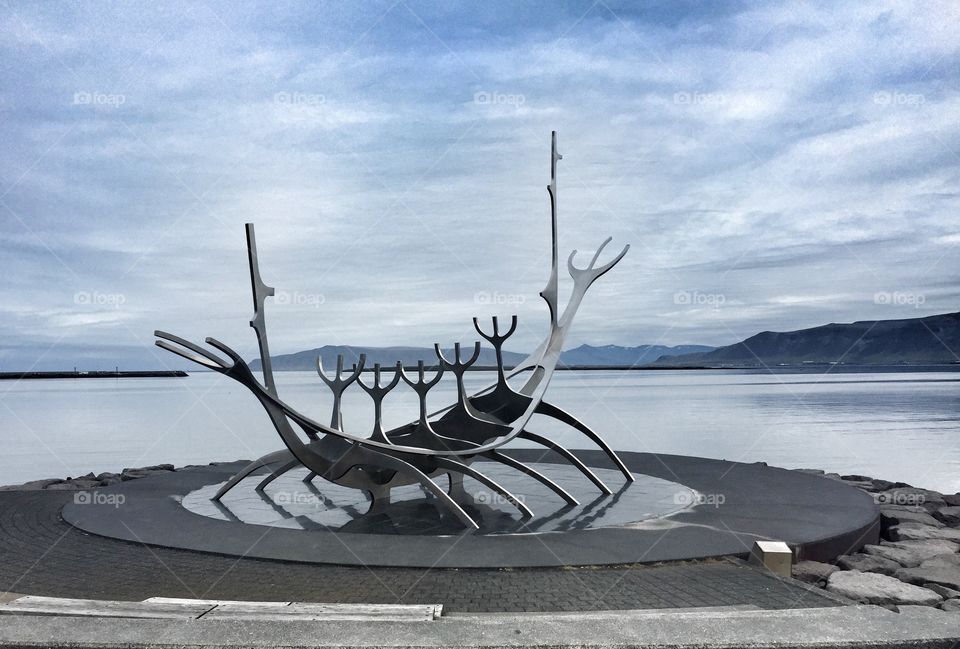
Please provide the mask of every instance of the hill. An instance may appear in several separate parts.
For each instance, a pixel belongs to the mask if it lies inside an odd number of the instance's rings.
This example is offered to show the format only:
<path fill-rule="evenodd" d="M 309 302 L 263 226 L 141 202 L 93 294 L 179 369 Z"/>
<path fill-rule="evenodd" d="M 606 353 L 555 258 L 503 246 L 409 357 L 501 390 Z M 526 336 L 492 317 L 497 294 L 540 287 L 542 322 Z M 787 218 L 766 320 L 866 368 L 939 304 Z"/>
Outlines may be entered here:
<path fill-rule="evenodd" d="M 699 353 L 711 351 L 713 347 L 701 345 L 681 345 L 672 347 L 661 345 L 642 345 L 634 347 L 626 347 L 611 345 L 596 347 L 588 345 L 582 345 L 578 347 L 561 353 L 560 364 L 567 366 L 625 366 L 629 367 L 649 364 L 661 358 L 693 353 Z"/>
<path fill-rule="evenodd" d="M 717 348 L 711 351 L 659 358 L 654 365 L 673 367 L 696 366 L 750 366 L 815 363 L 873 364 L 952 363 L 958 360 L 953 352 L 960 352 L 960 313 L 950 313 L 921 318 L 890 320 L 861 321 L 850 323 L 835 323 L 789 332 L 762 332 L 737 343 Z"/>
<path fill-rule="evenodd" d="M 366 354 L 368 368 L 377 362 L 386 367 L 392 366 L 399 360 L 406 366 L 412 366 L 422 359 L 429 365 L 435 362 L 435 354 L 433 348 L 405 347 L 326 346 L 289 354 L 273 355 L 273 368 L 277 371 L 314 371 L 316 359 L 319 354 L 326 369 L 335 368 L 337 354 L 343 354 L 346 368 L 356 362 L 362 352 Z M 611 345 L 600 347 L 583 345 L 574 349 L 562 352 L 559 366 L 610 366 L 627 367 L 648 364 L 659 358 L 679 354 L 707 351 L 714 348 L 700 345 L 684 345 L 673 347 L 658 345 L 643 345 L 635 347 L 624 347 Z M 484 346 L 477 362 L 479 366 L 495 366 L 496 362 L 493 350 Z M 508 368 L 524 359 L 526 354 L 504 351 L 504 362 Z M 251 363 L 251 369 L 260 370 L 260 362 L 258 358 Z M 452 359 L 452 350 L 447 348 L 443 353 Z"/>

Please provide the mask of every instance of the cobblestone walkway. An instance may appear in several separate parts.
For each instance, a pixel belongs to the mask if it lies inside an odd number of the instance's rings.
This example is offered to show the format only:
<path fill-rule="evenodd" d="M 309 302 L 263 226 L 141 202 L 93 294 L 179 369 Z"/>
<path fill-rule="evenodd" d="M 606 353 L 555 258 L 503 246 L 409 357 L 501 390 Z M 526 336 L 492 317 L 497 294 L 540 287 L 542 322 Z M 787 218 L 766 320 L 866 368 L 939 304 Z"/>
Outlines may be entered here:
<path fill-rule="evenodd" d="M 140 545 L 87 535 L 61 521 L 58 510 L 72 497 L 72 492 L 0 492 L 0 591 L 53 596 L 134 600 L 155 596 L 229 599 L 367 603 L 442 603 L 446 611 L 559 611 L 745 605 L 771 609 L 831 606 L 836 603 L 814 592 L 767 576 L 749 568 L 724 561 L 698 562 L 620 568 L 493 570 L 438 570 L 320 566 L 236 558 Z"/>

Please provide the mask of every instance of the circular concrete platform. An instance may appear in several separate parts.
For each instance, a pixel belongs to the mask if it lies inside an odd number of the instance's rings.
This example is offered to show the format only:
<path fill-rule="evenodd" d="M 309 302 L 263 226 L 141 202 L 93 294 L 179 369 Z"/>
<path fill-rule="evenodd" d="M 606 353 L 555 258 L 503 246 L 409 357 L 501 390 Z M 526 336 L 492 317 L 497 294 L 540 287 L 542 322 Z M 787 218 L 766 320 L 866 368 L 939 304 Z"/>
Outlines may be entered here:
<path fill-rule="evenodd" d="M 409 567 L 485 568 L 608 565 L 646 563 L 746 554 L 756 539 L 786 540 L 803 559 L 828 560 L 878 540 L 879 510 L 869 495 L 833 480 L 758 464 L 746 464 L 692 457 L 626 452 L 620 454 L 631 472 L 670 484 L 664 488 L 697 495 L 692 502 L 676 502 L 683 507 L 656 518 L 632 516 L 644 511 L 643 488 L 634 497 L 629 487 L 596 502 L 594 510 L 622 501 L 633 501 L 618 518 L 608 518 L 609 525 L 568 526 L 565 530 L 500 534 L 398 534 L 368 529 L 361 533 L 317 524 L 316 530 L 265 525 L 199 515 L 184 507 L 183 500 L 229 478 L 243 463 L 194 468 L 124 483 L 100 491 L 97 498 L 66 504 L 61 516 L 72 525 L 93 534 L 152 545 L 236 556 L 324 564 Z M 592 468 L 613 469 L 601 452 L 577 451 L 577 455 Z M 541 450 L 516 449 L 509 453 L 524 462 L 545 462 Z M 558 460 L 552 471 L 564 471 Z"/>

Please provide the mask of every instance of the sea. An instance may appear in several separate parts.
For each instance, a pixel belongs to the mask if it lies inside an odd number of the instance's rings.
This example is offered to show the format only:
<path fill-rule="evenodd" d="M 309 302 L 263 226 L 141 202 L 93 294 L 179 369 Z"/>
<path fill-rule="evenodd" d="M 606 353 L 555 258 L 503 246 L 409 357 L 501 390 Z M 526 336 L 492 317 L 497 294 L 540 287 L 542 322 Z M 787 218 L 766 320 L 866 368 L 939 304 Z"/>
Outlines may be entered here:
<path fill-rule="evenodd" d="M 960 492 L 960 368 L 816 368 L 769 370 L 562 371 L 554 374 L 546 399 L 576 416 L 602 435 L 615 449 L 686 455 L 871 476 L 950 493 Z M 0 381 L 0 484 L 13 484 L 41 478 L 59 478 L 162 463 L 182 465 L 255 458 L 283 446 L 257 401 L 240 384 L 213 372 L 198 372 L 182 378 L 120 378 Z M 314 372 L 277 372 L 281 398 L 318 421 L 331 420 L 331 394 Z M 346 430 L 365 435 L 373 428 L 372 402 L 356 385 L 344 395 L 343 416 Z M 384 425 L 401 425 L 416 417 L 416 395 L 402 383 L 385 398 Z M 570 448 L 592 448 L 588 439 L 545 417 L 535 416 L 527 428 L 550 436 Z M 455 384 L 445 378 L 429 394 L 430 409 L 443 407 L 455 400 Z M 469 390 L 479 389 L 496 377 L 490 372 L 470 372 L 467 376 Z"/>

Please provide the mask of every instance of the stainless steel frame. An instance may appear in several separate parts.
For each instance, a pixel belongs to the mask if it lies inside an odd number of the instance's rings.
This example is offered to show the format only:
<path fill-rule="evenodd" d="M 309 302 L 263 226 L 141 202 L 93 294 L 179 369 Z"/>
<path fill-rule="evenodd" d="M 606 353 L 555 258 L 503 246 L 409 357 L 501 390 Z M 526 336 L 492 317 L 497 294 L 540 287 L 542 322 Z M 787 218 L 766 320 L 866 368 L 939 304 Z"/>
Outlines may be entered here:
<path fill-rule="evenodd" d="M 573 318 L 590 286 L 624 257 L 629 245 L 603 266 L 596 263 L 610 239 L 604 241 L 585 268 L 574 267 L 575 249 L 566 262 L 573 284 L 572 294 L 561 313 L 558 302 L 557 192 L 556 166 L 560 158 L 555 131 L 551 142 L 551 180 L 548 190 L 551 207 L 552 244 L 551 273 L 541 295 L 549 309 L 550 325 L 548 335 L 528 357 L 508 371 L 503 366 L 502 345 L 516 331 L 517 317 L 513 315 L 509 330 L 501 334 L 497 317 L 492 319 L 493 334 L 485 334 L 474 317 L 475 330 L 496 350 L 497 383 L 468 396 L 462 376 L 478 359 L 482 343 L 476 342 L 470 358 L 461 357 L 460 343 L 455 343 L 453 360 L 446 358 L 437 343 L 434 348 L 440 367 L 432 379 L 425 379 L 424 362 L 420 362 L 414 379 L 397 363 L 392 380 L 382 385 L 380 364 L 374 366 L 372 385 L 363 382 L 364 358 L 344 377 L 341 355 L 333 378 L 328 378 L 318 357 L 317 373 L 334 395 L 330 426 L 305 416 L 280 398 L 273 375 L 265 318 L 266 299 L 275 293 L 261 278 L 253 224 L 245 225 L 254 309 L 250 324 L 257 334 L 263 378 L 260 382 L 244 360 L 231 348 L 211 337 L 205 343 L 227 355 L 226 359 L 174 335 L 156 330 L 156 345 L 231 378 L 246 386 L 263 406 L 286 448 L 257 459 L 231 478 L 214 497 L 215 502 L 253 472 L 266 466 L 272 469 L 256 489 L 261 491 L 281 474 L 301 465 L 310 470 L 307 482 L 318 476 L 335 483 L 369 492 L 372 510 L 388 506 L 392 487 L 419 483 L 470 531 L 479 527 L 461 505 L 469 503 L 462 477 L 469 476 L 499 494 L 518 509 L 525 519 L 534 513 L 515 495 L 471 465 L 476 457 L 500 462 L 546 485 L 572 506 L 579 503 L 571 494 L 538 471 L 501 452 L 504 445 L 516 438 L 529 440 L 555 452 L 579 469 L 606 497 L 614 492 L 570 451 L 551 440 L 526 429 L 535 413 L 554 418 L 581 432 L 602 449 L 630 483 L 635 479 L 617 455 L 595 432 L 566 412 L 543 400 Z M 355 382 L 372 398 L 375 414 L 374 427 L 369 436 L 345 431 L 340 410 L 342 393 Z M 419 416 L 414 422 L 384 431 L 381 415 L 382 399 L 403 380 L 419 397 Z M 428 414 L 427 395 L 447 371 L 456 377 L 457 403 Z M 443 490 L 435 479 L 447 474 L 450 490 Z M 527 376 L 517 391 L 508 381 Z"/>

